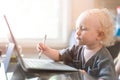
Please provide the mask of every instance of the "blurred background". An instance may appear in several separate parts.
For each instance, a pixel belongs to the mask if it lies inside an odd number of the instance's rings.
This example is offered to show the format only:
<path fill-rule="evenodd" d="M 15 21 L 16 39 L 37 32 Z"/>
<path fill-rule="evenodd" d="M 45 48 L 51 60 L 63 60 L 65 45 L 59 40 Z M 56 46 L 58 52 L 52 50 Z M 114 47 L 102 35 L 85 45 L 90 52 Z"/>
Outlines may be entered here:
<path fill-rule="evenodd" d="M 9 33 L 8 28 L 5 22 L 3 15 L 6 15 L 7 18 L 10 26 L 14 35 L 16 39 L 18 44 L 21 46 L 23 55 L 24 54 L 26 53 L 30 53 L 32 54 L 37 53 L 36 46 L 39 42 L 43 41 L 44 35 L 47 34 L 46 45 L 53 48 L 60 49 L 65 48 L 74 44 L 74 36 L 75 22 L 77 18 L 81 13 L 82 12 L 88 9 L 97 8 L 108 8 L 110 11 L 113 18 L 115 22 L 115 28 L 116 26 L 115 34 L 115 38 L 117 42 L 117 47 L 115 46 L 114 48 L 120 47 L 120 42 L 120 0 L 0 0 L 0 48 L 3 54 L 4 53 L 5 53 L 7 45 L 8 45 L 9 41 L 8 42 Z"/>

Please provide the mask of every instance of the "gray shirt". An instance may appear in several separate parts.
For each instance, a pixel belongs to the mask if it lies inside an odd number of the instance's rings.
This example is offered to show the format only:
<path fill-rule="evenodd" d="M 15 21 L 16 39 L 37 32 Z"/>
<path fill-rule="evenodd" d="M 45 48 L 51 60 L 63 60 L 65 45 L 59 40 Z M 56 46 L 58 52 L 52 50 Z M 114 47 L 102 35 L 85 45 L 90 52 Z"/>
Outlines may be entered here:
<path fill-rule="evenodd" d="M 116 77 L 114 64 L 113 59 L 108 50 L 106 50 L 108 49 L 104 47 L 102 48 L 94 55 L 85 63 L 84 56 L 83 58 L 84 53 L 83 52 L 84 48 L 82 46 L 78 46 L 74 45 L 71 47 L 60 51 L 60 59 L 63 60 L 64 63 L 70 66 L 74 67 L 78 69 L 82 69 L 86 71 L 88 74 L 97 79 L 99 78 L 103 78 L 105 80 L 116 80 Z"/>

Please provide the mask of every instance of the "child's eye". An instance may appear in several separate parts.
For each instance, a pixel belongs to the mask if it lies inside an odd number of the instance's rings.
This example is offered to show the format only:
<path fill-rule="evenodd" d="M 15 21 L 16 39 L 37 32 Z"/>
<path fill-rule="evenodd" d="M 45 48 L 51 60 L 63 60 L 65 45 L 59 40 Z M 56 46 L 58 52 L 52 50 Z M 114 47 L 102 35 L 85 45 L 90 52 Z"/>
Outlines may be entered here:
<path fill-rule="evenodd" d="M 81 25 L 82 26 L 77 27 L 76 30 L 87 30 L 87 28 Z"/>
<path fill-rule="evenodd" d="M 85 30 L 87 29 L 83 26 L 81 26 L 81 30 Z"/>

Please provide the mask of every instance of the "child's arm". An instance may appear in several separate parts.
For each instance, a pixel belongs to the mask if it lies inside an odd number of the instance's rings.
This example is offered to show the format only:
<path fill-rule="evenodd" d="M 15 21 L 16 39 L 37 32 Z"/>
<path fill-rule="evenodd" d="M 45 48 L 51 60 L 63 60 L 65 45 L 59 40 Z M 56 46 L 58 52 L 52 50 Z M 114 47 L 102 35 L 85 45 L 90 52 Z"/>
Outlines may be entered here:
<path fill-rule="evenodd" d="M 84 80 L 97 80 L 91 76 L 84 70 L 80 70 L 81 76 L 82 74 L 81 78 Z"/>
<path fill-rule="evenodd" d="M 80 71 L 83 76 L 84 80 L 89 80 L 87 79 L 92 80 L 97 80 L 95 79 L 91 76 L 84 70 L 80 70 Z M 105 80 L 101 78 L 98 78 L 100 79 L 96 79 L 99 80 Z"/>

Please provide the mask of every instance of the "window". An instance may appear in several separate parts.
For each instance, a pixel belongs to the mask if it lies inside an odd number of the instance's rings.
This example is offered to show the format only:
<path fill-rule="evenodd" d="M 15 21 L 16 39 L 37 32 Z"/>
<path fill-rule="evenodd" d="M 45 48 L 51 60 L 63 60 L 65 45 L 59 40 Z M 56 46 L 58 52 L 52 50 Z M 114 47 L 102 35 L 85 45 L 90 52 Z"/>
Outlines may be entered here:
<path fill-rule="evenodd" d="M 9 24 L 12 29 L 13 33 L 16 38 L 18 43 L 23 44 L 36 44 L 41 41 L 45 34 L 47 34 L 47 43 L 52 45 L 55 44 L 59 45 L 60 44 L 64 44 L 64 45 L 69 42 L 67 40 L 70 33 L 71 28 L 70 27 L 70 9 L 69 11 L 70 5 L 70 0 L 0 0 L 0 38 L 3 39 L 7 39 L 9 33 L 7 27 L 7 26 L 3 17 L 4 13 L 5 14 L 8 20 Z"/>

